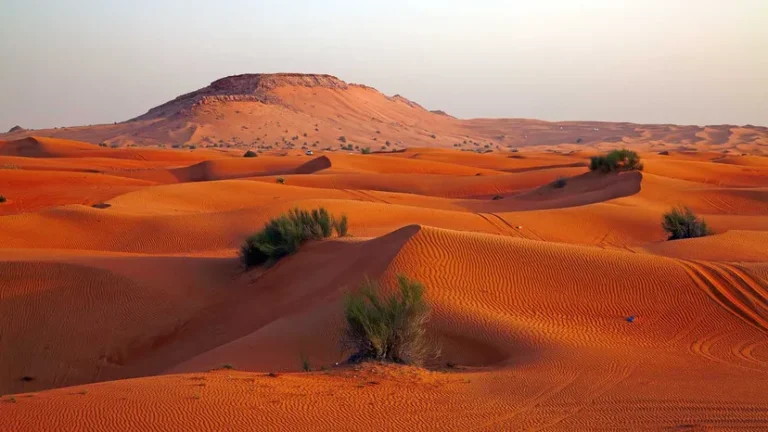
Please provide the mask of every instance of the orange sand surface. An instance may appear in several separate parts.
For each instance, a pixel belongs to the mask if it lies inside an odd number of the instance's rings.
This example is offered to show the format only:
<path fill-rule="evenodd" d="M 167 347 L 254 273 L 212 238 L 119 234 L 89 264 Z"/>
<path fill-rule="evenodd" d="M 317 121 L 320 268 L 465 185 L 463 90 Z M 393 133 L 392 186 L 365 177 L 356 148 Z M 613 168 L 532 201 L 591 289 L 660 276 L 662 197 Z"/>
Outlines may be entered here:
<path fill-rule="evenodd" d="M 719 148 L 748 133 L 734 127 L 728 135 L 716 128 L 664 130 L 712 148 L 674 147 L 652 130 L 633 131 L 643 143 L 644 172 L 589 173 L 588 160 L 602 147 L 544 149 L 570 130 L 589 135 L 606 126 L 567 124 L 555 131 L 529 120 L 524 131 L 540 141 L 523 152 L 500 150 L 485 154 L 428 146 L 371 154 L 334 150 L 268 149 L 248 159 L 239 148 L 214 147 L 191 149 L 104 146 L 56 138 L 29 137 L 0 141 L 0 191 L 8 200 L 0 206 L 0 396 L 0 431 L 227 430 L 499 430 L 768 430 L 768 163 L 756 144 L 725 155 Z M 339 348 L 344 294 L 370 277 L 390 288 L 401 272 L 424 283 L 434 314 L 428 330 L 442 345 L 442 357 L 427 369 L 370 363 L 349 366 Z M 294 207 L 322 207 L 349 217 L 350 236 L 311 243 L 271 268 L 243 269 L 236 253 L 243 240 L 270 219 Z M 412 107 L 406 99 L 386 98 L 360 85 L 340 95 L 328 89 L 280 87 L 274 91 L 294 106 L 319 116 L 353 100 L 367 107 L 357 114 L 358 129 L 333 130 L 332 135 L 379 135 L 362 118 L 382 115 L 381 131 L 423 128 L 423 143 L 436 123 L 454 140 L 466 139 L 453 118 L 430 113 L 409 118 Z M 668 242 L 660 224 L 663 212 L 684 204 L 706 219 L 714 236 Z M 235 100 L 226 107 L 256 118 L 270 119 L 277 107 Z M 522 123 L 478 120 L 461 127 L 495 135 Z M 283 118 L 269 130 L 308 129 L 297 112 L 285 109 Z M 209 116 L 221 115 L 221 104 L 198 105 Z M 159 108 L 136 121 L 155 122 Z M 301 357 L 307 358 L 315 371 L 302 372 Z"/>

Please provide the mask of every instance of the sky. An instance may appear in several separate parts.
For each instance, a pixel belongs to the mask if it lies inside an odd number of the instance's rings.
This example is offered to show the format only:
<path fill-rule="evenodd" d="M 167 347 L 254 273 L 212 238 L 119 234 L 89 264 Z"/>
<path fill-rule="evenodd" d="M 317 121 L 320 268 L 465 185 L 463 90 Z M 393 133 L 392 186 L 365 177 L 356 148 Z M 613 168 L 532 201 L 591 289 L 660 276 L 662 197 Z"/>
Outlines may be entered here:
<path fill-rule="evenodd" d="M 547 120 L 591 120 L 689 124 L 768 124 L 768 0 L 502 0 L 389 0 L 385 1 L 311 0 L 0 0 L 0 132 L 17 124 L 28 129 L 106 123 L 130 119 L 181 94 L 200 88 L 219 78 L 233 74 L 281 72 L 328 73 L 347 81 L 369 85 L 389 95 L 400 94 L 430 109 L 440 109 L 460 118 L 495 117 L 537 118 Z"/>

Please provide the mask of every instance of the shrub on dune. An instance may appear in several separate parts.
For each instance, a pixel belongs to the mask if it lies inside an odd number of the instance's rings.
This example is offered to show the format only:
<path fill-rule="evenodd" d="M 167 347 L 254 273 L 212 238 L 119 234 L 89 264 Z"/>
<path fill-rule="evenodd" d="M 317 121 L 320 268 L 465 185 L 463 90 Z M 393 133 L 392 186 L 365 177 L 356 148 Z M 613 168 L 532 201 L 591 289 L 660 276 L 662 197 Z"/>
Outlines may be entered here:
<path fill-rule="evenodd" d="M 0 203 L 4 203 L 8 201 L 7 200 L 5 196 L 1 194 L 0 195 Z"/>
<path fill-rule="evenodd" d="M 665 231 L 669 234 L 668 240 L 672 240 L 701 237 L 709 235 L 712 233 L 705 221 L 694 214 L 693 211 L 686 207 L 678 207 L 671 210 L 663 215 L 662 226 Z"/>
<path fill-rule="evenodd" d="M 370 154 L 371 152 L 371 148 L 369 147 L 364 147 L 366 148 L 361 148 L 360 150 L 362 154 Z"/>
<path fill-rule="evenodd" d="M 605 155 L 595 156 L 590 159 L 590 164 L 589 169 L 592 171 L 599 171 L 605 173 L 623 171 L 642 170 L 643 166 L 637 153 L 630 150 L 622 149 L 620 150 L 613 150 Z"/>
<path fill-rule="evenodd" d="M 336 219 L 323 207 L 311 211 L 297 208 L 291 209 L 288 213 L 272 219 L 267 223 L 263 229 L 247 238 L 240 251 L 242 261 L 246 268 L 275 262 L 284 257 L 297 252 L 301 245 L 307 241 L 327 238 L 331 236 L 334 230 L 340 233 Z M 346 216 L 342 216 L 340 220 L 344 222 L 344 233 L 346 233 Z"/>
<path fill-rule="evenodd" d="M 336 232 L 337 236 L 342 237 L 347 236 L 348 232 L 348 220 L 346 215 L 343 215 L 337 220 L 334 219 L 334 229 Z"/>
<path fill-rule="evenodd" d="M 252 150 L 247 150 L 243 156 L 243 157 L 248 158 L 256 157 L 258 156 L 257 153 Z"/>
<path fill-rule="evenodd" d="M 281 184 L 285 184 L 285 179 L 281 176 L 280 176 L 276 178 L 276 183 Z"/>
<path fill-rule="evenodd" d="M 438 356 L 439 351 L 426 334 L 426 325 L 430 318 L 430 309 L 424 298 L 424 285 L 403 275 L 398 275 L 398 292 L 387 297 L 381 296 L 379 284 L 367 280 L 356 293 L 348 294 L 345 300 L 344 311 L 347 326 L 342 336 L 342 348 L 354 352 L 348 361 L 355 362 L 367 360 L 383 361 L 419 365 Z"/>

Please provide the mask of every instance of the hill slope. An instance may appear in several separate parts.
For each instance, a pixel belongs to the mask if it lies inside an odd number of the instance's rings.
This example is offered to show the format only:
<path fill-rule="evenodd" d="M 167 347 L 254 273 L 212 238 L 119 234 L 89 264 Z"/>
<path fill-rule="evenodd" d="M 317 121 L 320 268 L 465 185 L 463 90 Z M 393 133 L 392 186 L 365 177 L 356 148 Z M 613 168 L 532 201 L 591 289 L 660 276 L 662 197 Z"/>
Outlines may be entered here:
<path fill-rule="evenodd" d="M 20 129 L 0 135 L 0 139 L 16 139 L 32 135 L 73 139 L 95 143 L 107 142 L 119 145 L 161 145 L 186 144 L 270 148 L 339 148 L 344 142 L 373 150 L 418 147 L 459 147 L 472 152 L 536 146 L 539 150 L 553 146 L 577 149 L 586 145 L 596 148 L 630 146 L 645 150 L 711 150 L 761 154 L 768 153 L 768 127 L 720 125 L 707 127 L 596 122 L 550 122 L 522 119 L 490 119 L 460 120 L 439 111 L 429 111 L 418 104 L 398 95 L 389 97 L 370 87 L 347 83 L 333 76 L 310 74 L 245 74 L 220 79 L 203 88 L 181 96 L 129 121 L 114 124 L 31 131 Z"/>

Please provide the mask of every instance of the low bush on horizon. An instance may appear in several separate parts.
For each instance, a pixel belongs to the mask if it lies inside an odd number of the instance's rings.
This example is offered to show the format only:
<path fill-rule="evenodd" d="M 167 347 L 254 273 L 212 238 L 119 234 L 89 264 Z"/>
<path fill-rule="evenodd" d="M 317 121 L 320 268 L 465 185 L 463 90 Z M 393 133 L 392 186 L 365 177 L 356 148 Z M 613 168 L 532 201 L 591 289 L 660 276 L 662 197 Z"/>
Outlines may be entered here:
<path fill-rule="evenodd" d="M 7 202 L 7 198 L 4 195 L 0 194 L 0 204 Z"/>
<path fill-rule="evenodd" d="M 276 179 L 276 183 L 281 184 L 285 184 L 285 180 L 282 176 L 278 176 Z"/>
<path fill-rule="evenodd" d="M 662 222 L 662 227 L 669 235 L 668 240 L 674 240 L 707 236 L 712 234 L 711 230 L 703 219 L 696 216 L 690 208 L 686 207 L 676 207 L 663 215 Z"/>
<path fill-rule="evenodd" d="M 249 150 L 244 153 L 243 157 L 248 158 L 257 157 L 258 155 L 257 153 L 252 150 Z"/>
<path fill-rule="evenodd" d="M 643 166 L 637 153 L 633 151 L 624 149 L 614 150 L 604 155 L 591 157 L 589 168 L 592 171 L 599 171 L 605 173 L 636 170 L 642 170 Z"/>
<path fill-rule="evenodd" d="M 271 219 L 262 230 L 253 234 L 247 238 L 240 251 L 241 259 L 246 268 L 273 263 L 286 256 L 296 253 L 302 244 L 310 240 L 318 240 L 330 237 L 334 231 L 340 236 L 347 235 L 347 220 L 346 215 L 342 215 L 338 220 L 323 207 L 309 211 L 296 207 L 276 218 Z"/>
<path fill-rule="evenodd" d="M 363 154 L 371 154 L 371 148 L 369 147 L 364 147 L 366 148 L 361 148 L 360 151 Z"/>
<path fill-rule="evenodd" d="M 343 333 L 341 341 L 342 349 L 354 352 L 348 361 L 352 363 L 368 360 L 392 362 L 419 366 L 438 357 L 440 351 L 433 342 L 426 337 L 426 326 L 430 319 L 431 311 L 424 298 L 424 285 L 403 275 L 397 275 L 398 291 L 388 296 L 382 296 L 379 284 L 374 281 L 366 280 L 357 292 L 348 294 L 345 299 L 344 312 L 347 326 Z"/>

